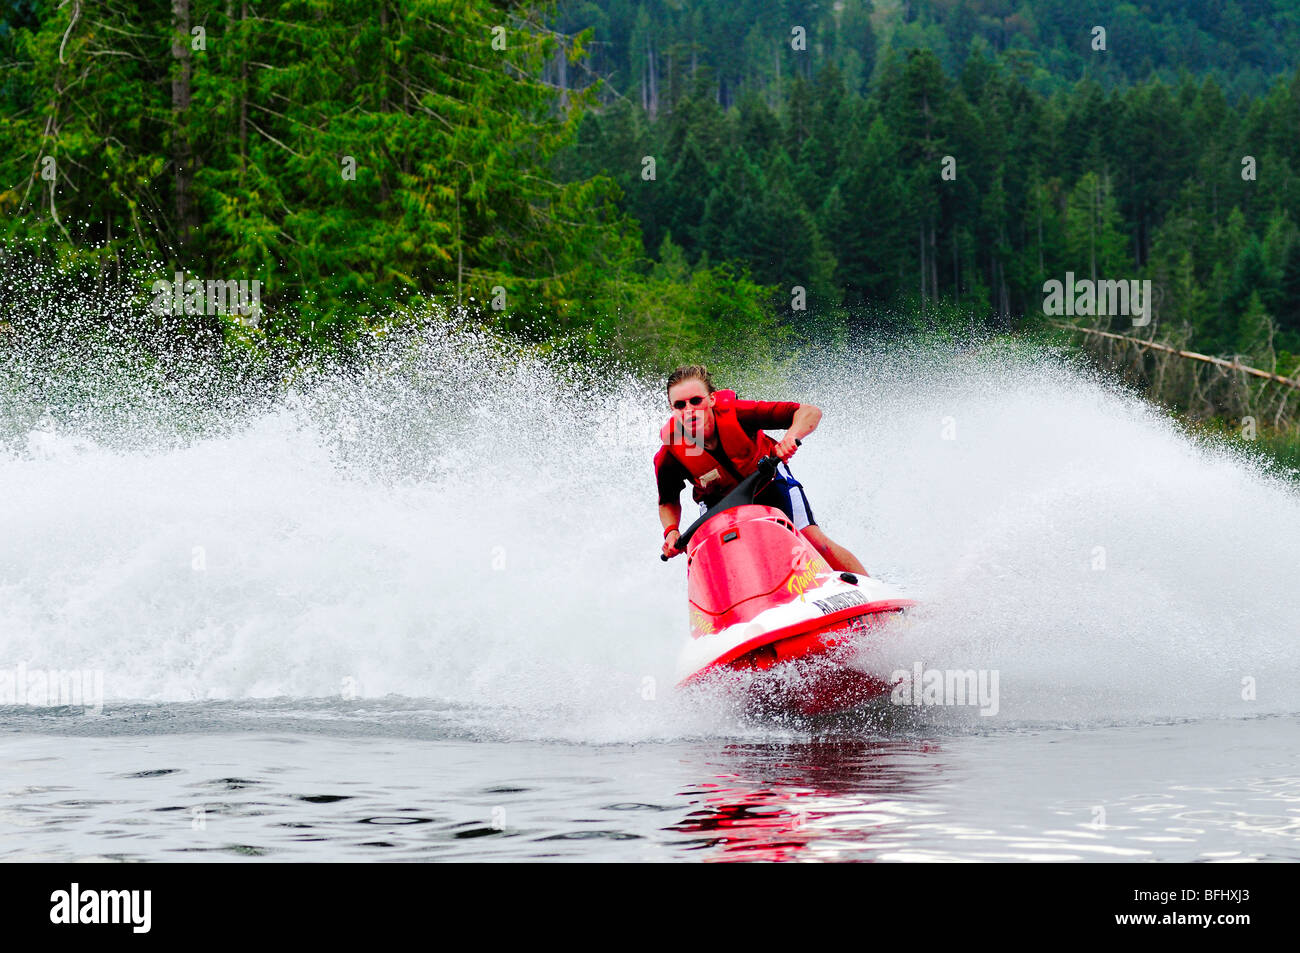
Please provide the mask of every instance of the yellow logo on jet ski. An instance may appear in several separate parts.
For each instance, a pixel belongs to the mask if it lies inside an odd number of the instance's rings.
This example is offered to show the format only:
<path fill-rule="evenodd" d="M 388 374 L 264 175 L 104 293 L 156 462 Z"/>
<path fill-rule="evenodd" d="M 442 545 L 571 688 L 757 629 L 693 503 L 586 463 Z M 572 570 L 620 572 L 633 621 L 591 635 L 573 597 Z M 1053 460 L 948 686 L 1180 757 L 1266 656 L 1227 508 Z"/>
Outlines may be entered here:
<path fill-rule="evenodd" d="M 716 630 L 710 617 L 700 610 L 692 606 L 690 609 L 690 623 L 692 630 L 704 634 L 713 634 Z"/>
<path fill-rule="evenodd" d="M 805 590 L 811 587 L 815 581 L 816 577 L 820 572 L 829 571 L 829 566 L 819 557 L 813 557 L 803 569 L 793 572 L 786 585 L 787 591 L 793 595 L 802 598 Z"/>

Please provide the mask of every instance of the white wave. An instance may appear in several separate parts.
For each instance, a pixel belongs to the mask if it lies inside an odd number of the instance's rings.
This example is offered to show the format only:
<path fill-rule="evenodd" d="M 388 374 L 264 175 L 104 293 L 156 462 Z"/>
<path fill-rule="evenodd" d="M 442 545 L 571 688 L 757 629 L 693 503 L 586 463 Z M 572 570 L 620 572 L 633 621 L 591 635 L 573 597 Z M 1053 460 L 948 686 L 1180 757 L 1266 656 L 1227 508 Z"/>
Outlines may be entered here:
<path fill-rule="evenodd" d="M 670 674 L 686 625 L 682 561 L 661 564 L 653 479 L 654 423 L 664 411 L 661 385 L 626 375 L 601 379 L 561 361 L 506 351 L 479 335 L 446 331 L 363 369 L 288 390 L 272 409 L 251 411 L 204 436 L 182 431 L 165 412 L 139 426 L 178 429 L 125 448 L 81 439 L 71 418 L 0 461 L 0 665 L 104 671 L 106 698 L 160 701 L 398 695 L 459 704 L 520 734 L 617 741 L 710 731 L 723 716 L 673 698 Z M 882 668 L 999 669 L 1002 698 L 994 727 L 1037 720 L 1083 722 L 1300 710 L 1300 650 L 1293 576 L 1300 559 L 1300 498 L 1293 487 L 1237 454 L 1191 441 L 1158 412 L 1049 356 L 988 348 L 962 353 L 919 347 L 825 357 L 749 396 L 806 400 L 824 407 L 825 421 L 792 462 L 824 529 L 861 556 L 871 572 L 915 589 L 925 606 L 871 661 Z M 1254 679 L 1256 699 L 1243 700 L 1243 679 Z"/>

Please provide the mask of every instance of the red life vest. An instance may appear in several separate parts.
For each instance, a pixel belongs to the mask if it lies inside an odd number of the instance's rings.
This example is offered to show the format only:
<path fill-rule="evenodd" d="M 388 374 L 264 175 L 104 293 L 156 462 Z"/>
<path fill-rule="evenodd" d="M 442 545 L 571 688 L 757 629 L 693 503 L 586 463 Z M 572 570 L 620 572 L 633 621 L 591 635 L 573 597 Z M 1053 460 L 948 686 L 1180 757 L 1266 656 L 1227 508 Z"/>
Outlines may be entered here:
<path fill-rule="evenodd" d="M 761 430 L 752 438 L 739 423 L 734 407 L 736 396 L 733 390 L 719 390 L 714 393 L 715 434 L 720 444 L 718 452 L 724 452 L 742 478 L 753 472 L 762 458 L 769 455 L 777 442 Z M 661 429 L 661 439 L 671 456 L 681 463 L 691 478 L 697 503 L 706 497 L 715 498 L 735 487 L 738 482 L 725 467 L 719 465 L 713 453 L 688 442 L 674 416 Z"/>

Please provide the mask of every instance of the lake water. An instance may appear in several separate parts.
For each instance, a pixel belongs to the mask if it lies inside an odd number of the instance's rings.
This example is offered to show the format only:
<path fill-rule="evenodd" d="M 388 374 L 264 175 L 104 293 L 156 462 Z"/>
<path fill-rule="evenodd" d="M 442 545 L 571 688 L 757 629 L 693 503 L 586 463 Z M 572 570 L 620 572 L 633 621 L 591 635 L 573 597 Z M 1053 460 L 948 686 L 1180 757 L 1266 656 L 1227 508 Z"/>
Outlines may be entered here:
<path fill-rule="evenodd" d="M 707 862 L 747 860 L 1018 861 L 1300 861 L 1300 726 L 1294 716 L 1071 729 L 1016 729 L 967 733 L 903 730 L 883 735 L 847 722 L 810 734 L 757 729 L 745 736 L 599 745 L 467 737 L 454 729 L 464 713 L 377 705 L 362 711 L 325 702 L 317 706 L 175 706 L 109 709 L 95 722 L 54 728 L 6 711 L 5 778 L 0 787 L 0 859 L 125 861 L 532 860 Z"/>

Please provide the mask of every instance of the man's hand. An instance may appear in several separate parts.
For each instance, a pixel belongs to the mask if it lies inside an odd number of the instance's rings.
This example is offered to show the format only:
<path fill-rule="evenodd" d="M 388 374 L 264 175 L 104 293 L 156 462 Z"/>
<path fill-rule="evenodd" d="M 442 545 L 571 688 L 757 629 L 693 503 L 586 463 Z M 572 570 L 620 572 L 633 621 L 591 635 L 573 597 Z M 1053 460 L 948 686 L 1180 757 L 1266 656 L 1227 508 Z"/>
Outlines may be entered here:
<path fill-rule="evenodd" d="M 671 558 L 682 553 L 682 550 L 676 549 L 675 545 L 681 534 L 677 529 L 669 531 L 664 541 L 662 552 L 666 558 Z"/>
<path fill-rule="evenodd" d="M 774 448 L 773 452 L 780 460 L 785 461 L 795 454 L 797 447 L 797 439 L 805 438 L 815 430 L 822 416 L 821 410 L 816 406 L 809 404 L 801 404 L 794 414 L 791 424 L 784 437 Z"/>
<path fill-rule="evenodd" d="M 789 459 L 798 449 L 796 439 L 791 432 L 787 432 L 784 438 L 773 448 L 773 452 L 780 460 L 785 461 Z"/>

